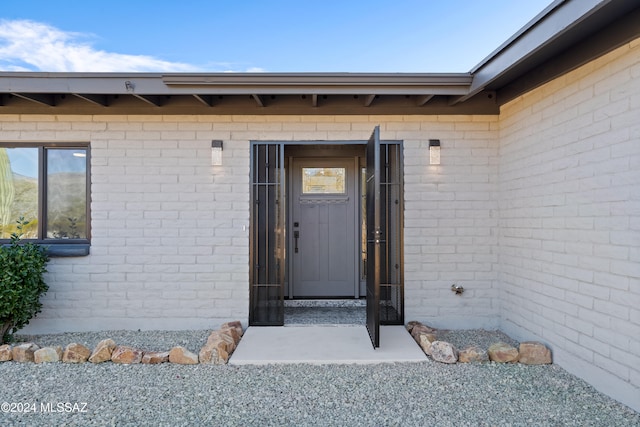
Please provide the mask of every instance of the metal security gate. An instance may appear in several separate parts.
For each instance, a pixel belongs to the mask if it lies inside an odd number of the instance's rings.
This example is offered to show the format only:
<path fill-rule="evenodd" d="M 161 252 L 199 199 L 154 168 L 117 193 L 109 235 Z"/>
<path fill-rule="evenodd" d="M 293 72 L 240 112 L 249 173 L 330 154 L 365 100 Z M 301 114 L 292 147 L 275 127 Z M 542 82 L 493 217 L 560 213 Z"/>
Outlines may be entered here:
<path fill-rule="evenodd" d="M 404 304 L 402 242 L 402 208 L 402 168 L 401 147 L 400 143 L 380 142 L 379 127 L 376 126 L 367 144 L 366 195 L 367 271 L 367 327 L 374 349 L 380 346 L 380 325 L 402 325 L 404 321 Z"/>
<path fill-rule="evenodd" d="M 403 209 L 402 147 L 399 141 L 380 141 L 380 127 L 376 127 L 367 145 L 366 152 L 365 190 L 366 253 L 364 262 L 366 271 L 367 327 L 374 347 L 380 347 L 379 325 L 402 325 L 404 321 L 404 302 L 402 245 L 403 231 L 402 217 Z M 256 142 L 251 144 L 251 153 L 250 284 L 250 302 L 249 325 L 275 326 L 284 325 L 284 300 L 287 265 L 286 224 L 287 205 L 285 163 L 285 143 L 262 143 Z"/>
<path fill-rule="evenodd" d="M 382 250 L 381 209 L 380 197 L 381 193 L 380 176 L 380 150 L 379 127 L 376 126 L 367 144 L 366 187 L 366 210 L 367 258 L 366 301 L 366 326 L 374 348 L 380 347 L 380 288 L 381 272 L 379 268 Z"/>
<path fill-rule="evenodd" d="M 278 326 L 284 324 L 284 294 L 286 241 L 285 236 L 285 214 L 286 210 L 285 189 L 284 148 L 283 143 L 253 143 L 251 154 L 251 230 L 250 257 L 251 261 L 250 282 L 250 308 L 249 319 L 250 325 L 265 325 Z"/>
<path fill-rule="evenodd" d="M 380 271 L 380 324 L 385 325 L 403 325 L 404 319 L 403 252 L 402 248 L 403 228 L 403 186 L 401 148 L 400 143 L 389 143 L 381 142 L 380 151 L 380 216 L 381 252 L 378 267 Z"/>

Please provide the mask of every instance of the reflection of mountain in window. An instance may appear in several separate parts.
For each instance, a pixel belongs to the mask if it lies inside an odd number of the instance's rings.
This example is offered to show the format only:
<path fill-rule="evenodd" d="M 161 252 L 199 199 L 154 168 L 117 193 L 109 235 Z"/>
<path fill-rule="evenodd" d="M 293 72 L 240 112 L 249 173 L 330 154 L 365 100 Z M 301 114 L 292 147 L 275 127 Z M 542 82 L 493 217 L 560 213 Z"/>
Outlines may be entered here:
<path fill-rule="evenodd" d="M 9 239 L 12 233 L 17 232 L 17 220 L 22 217 L 30 223 L 23 228 L 23 238 L 37 238 L 38 214 L 38 148 L 16 147 L 18 148 L 0 148 L 0 239 Z"/>
<path fill-rule="evenodd" d="M 47 149 L 47 181 L 48 185 L 47 204 L 47 223 L 46 238 L 52 238 L 73 239 L 86 238 L 86 150 L 54 149 Z"/>
<path fill-rule="evenodd" d="M 45 145 L 38 147 L 0 147 L 0 239 L 9 239 L 13 233 L 17 233 L 17 221 L 22 217 L 29 224 L 23 228 L 23 238 L 32 239 L 88 239 L 87 207 L 88 151 L 87 147 L 49 147 Z"/>

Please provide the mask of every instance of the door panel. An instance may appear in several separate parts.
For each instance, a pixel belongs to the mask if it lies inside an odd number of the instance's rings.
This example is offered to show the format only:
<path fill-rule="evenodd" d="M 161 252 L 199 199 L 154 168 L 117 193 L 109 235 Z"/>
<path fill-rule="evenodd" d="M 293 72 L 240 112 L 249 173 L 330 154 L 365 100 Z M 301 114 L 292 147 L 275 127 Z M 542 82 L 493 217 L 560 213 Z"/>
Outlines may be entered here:
<path fill-rule="evenodd" d="M 402 202 L 401 145 L 396 143 L 381 143 L 380 155 L 381 159 L 381 221 L 384 246 L 381 253 L 380 266 L 380 324 L 400 325 L 404 323 L 404 306 L 402 244 Z"/>
<path fill-rule="evenodd" d="M 367 232 L 367 292 L 366 323 L 368 332 L 374 348 L 379 347 L 380 313 L 381 245 L 382 241 L 381 222 L 381 210 L 380 201 L 381 197 L 380 162 L 380 149 L 379 126 L 376 126 L 367 144 L 366 202 L 367 206 L 366 212 Z"/>
<path fill-rule="evenodd" d="M 292 225 L 293 252 L 290 259 L 293 264 L 292 273 L 292 297 L 301 298 L 355 297 L 357 292 L 356 279 L 357 275 L 356 252 L 355 208 L 356 204 L 353 159 L 294 159 L 293 164 Z"/>
<path fill-rule="evenodd" d="M 250 277 L 250 304 L 249 321 L 250 325 L 266 325 L 275 326 L 284 324 L 284 292 L 285 226 L 284 145 L 276 143 L 256 144 L 252 145 L 251 160 L 252 164 L 251 177 L 251 230 L 250 253 L 251 264 Z"/>

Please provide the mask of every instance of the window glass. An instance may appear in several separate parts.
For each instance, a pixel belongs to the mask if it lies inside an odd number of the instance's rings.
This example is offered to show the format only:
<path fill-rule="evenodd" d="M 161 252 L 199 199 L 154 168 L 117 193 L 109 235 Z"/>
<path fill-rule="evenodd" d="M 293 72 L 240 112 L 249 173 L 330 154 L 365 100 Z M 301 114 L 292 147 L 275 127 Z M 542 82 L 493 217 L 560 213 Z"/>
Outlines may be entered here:
<path fill-rule="evenodd" d="M 67 149 L 49 148 L 45 150 L 47 155 L 47 223 L 46 237 L 56 239 L 87 239 L 86 217 L 87 207 L 87 193 L 86 165 L 87 150 L 82 148 Z"/>
<path fill-rule="evenodd" d="M 345 178 L 346 168 L 303 168 L 302 178 L 303 194 L 346 194 L 345 183 Z"/>
<path fill-rule="evenodd" d="M 38 189 L 38 163 L 38 149 L 25 147 L 11 148 L 0 147 L 0 239 L 9 239 L 12 233 L 17 232 L 17 220 L 21 217 L 30 224 L 23 228 L 23 238 L 38 238 L 38 202 L 39 198 Z"/>

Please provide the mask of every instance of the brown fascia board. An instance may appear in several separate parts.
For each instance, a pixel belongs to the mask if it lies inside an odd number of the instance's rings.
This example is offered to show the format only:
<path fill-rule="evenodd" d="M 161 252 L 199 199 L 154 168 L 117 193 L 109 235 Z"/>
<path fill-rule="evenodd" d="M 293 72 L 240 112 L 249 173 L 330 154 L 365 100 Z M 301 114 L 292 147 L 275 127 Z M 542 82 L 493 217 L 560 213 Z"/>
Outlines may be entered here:
<path fill-rule="evenodd" d="M 301 74 L 288 73 L 213 73 L 209 74 L 111 73 L 42 73 L 6 72 L 0 74 L 0 93 L 78 94 L 133 95 L 143 96 L 148 95 L 246 95 L 339 94 L 362 95 L 376 94 L 385 95 L 463 95 L 467 93 L 472 80 L 471 75 L 467 73 L 445 74 L 376 74 L 372 73 L 358 74 L 305 73 Z"/>
<path fill-rule="evenodd" d="M 162 83 L 161 74 L 137 73 L 128 74 L 116 73 L 66 73 L 14 72 L 1 72 L 0 77 L 0 92 L 7 93 L 28 93 L 83 94 L 121 95 L 125 94 L 150 95 L 159 95 L 170 94 L 170 90 Z"/>
<path fill-rule="evenodd" d="M 499 90 L 503 87 L 512 86 L 518 79 L 557 57 L 571 51 L 572 47 L 606 27 L 616 25 L 616 21 L 639 7 L 638 2 L 626 0 L 556 0 L 496 50 L 470 71 L 474 78 L 469 93 L 461 98 L 465 100 L 484 90 Z M 609 49 L 594 51 L 591 59 L 617 47 L 628 38 L 624 40 L 609 39 Z M 580 65 L 585 62 L 576 56 L 574 67 L 565 64 L 550 76 L 554 77 Z M 529 90 L 544 82 L 536 82 L 532 79 L 527 79 L 531 87 L 523 87 L 522 91 Z M 498 92 L 498 101 L 501 105 L 508 100 Z M 508 98 L 513 99 L 513 92 Z"/>
<path fill-rule="evenodd" d="M 290 93 L 307 93 L 311 90 L 315 93 L 329 93 L 337 90 L 341 93 L 354 93 L 364 89 L 366 93 L 372 89 L 393 90 L 397 94 L 403 94 L 416 89 L 420 90 L 426 88 L 468 88 L 472 81 L 472 76 L 468 73 L 429 74 L 393 73 L 236 73 L 215 73 L 213 74 L 165 74 L 162 79 L 166 85 L 174 87 L 221 88 L 232 88 L 238 91 L 255 91 L 255 89 L 280 90 Z"/>

